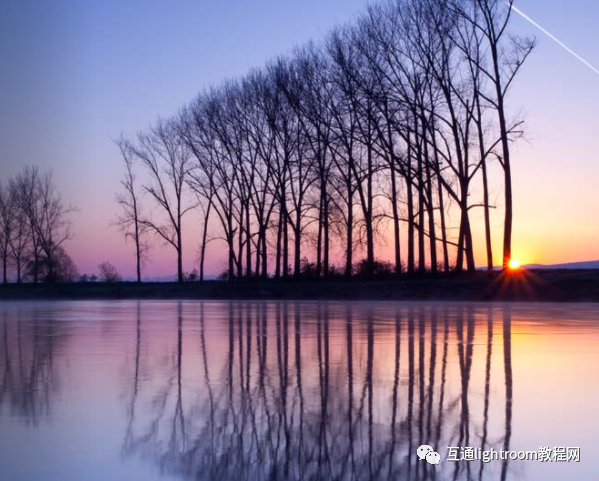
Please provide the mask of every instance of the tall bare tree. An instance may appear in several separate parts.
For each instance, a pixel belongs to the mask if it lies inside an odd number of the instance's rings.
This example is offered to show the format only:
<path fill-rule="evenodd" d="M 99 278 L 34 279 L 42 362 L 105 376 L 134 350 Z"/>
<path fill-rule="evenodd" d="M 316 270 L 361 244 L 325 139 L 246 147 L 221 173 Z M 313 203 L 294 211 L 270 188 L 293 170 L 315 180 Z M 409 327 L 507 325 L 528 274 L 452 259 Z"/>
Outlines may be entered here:
<path fill-rule="evenodd" d="M 125 239 L 132 239 L 135 247 L 136 261 L 136 278 L 138 283 L 141 282 L 141 271 L 147 256 L 149 245 L 146 238 L 148 232 L 148 228 L 147 224 L 143 222 L 143 214 L 141 206 L 141 200 L 137 185 L 137 179 L 134 170 L 134 163 L 133 148 L 129 142 L 123 137 L 117 141 L 125 167 L 125 171 L 123 179 L 121 181 L 122 191 L 117 196 L 117 202 L 121 208 L 121 212 L 115 223 L 119 229 L 123 232 Z"/>
<path fill-rule="evenodd" d="M 176 252 L 177 260 L 177 280 L 180 284 L 184 281 L 183 268 L 183 242 L 182 223 L 184 215 L 196 206 L 195 202 L 186 200 L 187 180 L 191 164 L 191 153 L 181 138 L 174 120 L 167 121 L 159 120 L 148 132 L 139 134 L 135 143 L 131 143 L 128 149 L 131 155 L 140 161 L 150 180 L 141 187 L 155 203 L 161 215 L 157 219 L 147 215 L 140 219 L 140 224 L 144 226 L 173 248 Z"/>
<path fill-rule="evenodd" d="M 510 141 L 521 133 L 520 126 L 522 122 L 518 120 L 510 121 L 507 114 L 506 99 L 516 77 L 525 61 L 532 52 L 536 43 L 534 38 L 513 36 L 508 30 L 514 0 L 452 0 L 453 6 L 466 23 L 470 24 L 485 40 L 485 46 L 490 52 L 487 59 L 481 59 L 468 52 L 468 58 L 492 85 L 492 92 L 479 92 L 485 101 L 496 111 L 501 148 L 500 153 L 495 154 L 503 169 L 504 175 L 504 190 L 505 208 L 503 246 L 503 269 L 507 268 L 512 255 L 513 196 L 512 191 L 512 170 L 510 150 Z"/>
<path fill-rule="evenodd" d="M 521 121 L 508 119 L 506 97 L 515 77 L 534 46 L 533 40 L 514 38 L 508 31 L 512 5 L 498 0 L 396 0 L 371 6 L 355 23 L 334 30 L 321 45 L 311 44 L 239 78 L 203 92 L 171 121 L 161 121 L 127 148 L 132 156 L 140 159 L 151 181 L 142 188 L 158 204 L 159 219 L 142 218 L 139 222 L 178 251 L 178 277 L 182 280 L 182 243 L 181 218 L 190 208 L 201 207 L 200 276 L 203 280 L 207 242 L 223 241 L 227 244 L 227 278 L 302 275 L 328 276 L 334 251 L 342 261 L 345 274 L 374 275 L 388 232 L 393 242 L 394 274 L 402 274 L 404 261 L 408 274 L 443 271 L 476 270 L 472 209 L 483 208 L 487 269 L 493 268 L 492 229 L 489 194 L 494 185 L 488 169 L 494 159 L 502 166 L 505 201 L 504 266 L 511 256 L 512 202 L 510 143 L 521 133 Z M 338 249 L 330 240 L 335 234 L 341 239 Z M 473 200 L 482 192 L 482 201 Z"/>

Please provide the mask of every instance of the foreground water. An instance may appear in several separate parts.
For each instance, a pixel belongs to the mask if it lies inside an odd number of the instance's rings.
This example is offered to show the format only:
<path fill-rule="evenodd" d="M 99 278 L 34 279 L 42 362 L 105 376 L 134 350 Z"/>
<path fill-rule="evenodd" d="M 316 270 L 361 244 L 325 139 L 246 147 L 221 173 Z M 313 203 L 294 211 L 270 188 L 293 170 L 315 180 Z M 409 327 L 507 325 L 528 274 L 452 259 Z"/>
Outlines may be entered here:
<path fill-rule="evenodd" d="M 434 480 L 590 480 L 599 478 L 599 413 L 599 305 L 503 305 L 424 303 L 200 302 L 105 301 L 99 302 L 0 303 L 0 479 L 13 481 L 136 480 Z M 448 461 L 449 447 L 479 448 L 483 451 L 539 451 L 541 447 L 558 448 L 545 460 Z M 441 455 L 438 466 L 419 459 L 416 450 L 427 443 Z M 472 451 L 459 449 L 457 457 L 470 457 Z"/>

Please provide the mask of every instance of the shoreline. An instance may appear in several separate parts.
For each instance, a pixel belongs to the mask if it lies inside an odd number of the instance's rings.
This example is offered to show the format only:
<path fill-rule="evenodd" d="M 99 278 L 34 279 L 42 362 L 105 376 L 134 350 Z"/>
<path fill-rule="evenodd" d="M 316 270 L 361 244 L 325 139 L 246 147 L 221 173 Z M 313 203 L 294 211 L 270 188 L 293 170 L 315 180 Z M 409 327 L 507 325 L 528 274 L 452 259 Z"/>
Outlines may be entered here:
<path fill-rule="evenodd" d="M 490 273 L 478 271 L 474 273 L 403 276 L 399 278 L 370 280 L 360 279 L 337 279 L 241 280 L 232 282 L 218 281 L 191 282 L 182 284 L 166 282 L 152 282 L 142 283 L 128 282 L 110 283 L 12 284 L 0 285 L 0 301 L 17 300 L 102 300 L 132 299 L 237 300 L 365 300 L 398 301 L 469 301 L 484 302 L 503 301 L 526 302 L 599 302 L 599 270 L 521 270 L 507 273 L 497 272 Z"/>

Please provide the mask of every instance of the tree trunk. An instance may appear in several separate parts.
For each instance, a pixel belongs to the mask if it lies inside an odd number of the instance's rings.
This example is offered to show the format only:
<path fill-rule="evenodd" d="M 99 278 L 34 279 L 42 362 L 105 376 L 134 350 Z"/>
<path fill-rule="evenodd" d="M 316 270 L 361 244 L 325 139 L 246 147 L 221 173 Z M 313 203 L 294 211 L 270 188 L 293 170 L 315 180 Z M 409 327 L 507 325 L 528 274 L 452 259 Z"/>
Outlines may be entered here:
<path fill-rule="evenodd" d="M 39 280 L 39 253 L 37 244 L 34 240 L 33 251 L 33 260 L 34 258 L 33 267 L 33 281 L 36 285 L 37 284 Z M 35 235 L 34 233 L 34 237 L 35 239 Z"/>
<path fill-rule="evenodd" d="M 322 253 L 323 231 L 323 202 L 322 189 L 319 201 L 319 209 L 318 226 L 316 248 L 317 248 L 316 257 L 316 277 L 320 277 L 322 270 Z"/>
<path fill-rule="evenodd" d="M 482 164 L 483 186 L 484 219 L 485 223 L 485 234 L 487 258 L 487 271 L 493 271 L 494 265 L 493 258 L 491 234 L 489 200 L 488 181 L 486 159 L 483 159 Z"/>
<path fill-rule="evenodd" d="M 475 265 L 473 244 L 471 228 L 470 224 L 469 219 L 468 211 L 466 209 L 465 214 L 464 239 L 467 268 L 469 272 L 474 272 L 476 268 Z"/>
<path fill-rule="evenodd" d="M 412 185 L 412 178 L 410 174 L 406 180 L 407 196 L 408 218 L 408 264 L 407 269 L 409 274 L 413 274 L 415 269 L 415 255 L 414 250 L 415 246 L 414 217 L 414 205 Z"/>
<path fill-rule="evenodd" d="M 442 245 L 443 253 L 444 271 L 448 273 L 450 269 L 449 260 L 447 237 L 445 216 L 443 194 L 443 188 L 442 183 L 440 177 L 440 173 L 438 173 L 438 192 L 439 204 L 441 227 Z"/>
<path fill-rule="evenodd" d="M 348 174 L 347 188 L 348 202 L 347 209 L 348 207 L 347 218 L 347 241 L 346 256 L 345 277 L 351 277 L 353 260 L 353 193 L 352 191 L 353 187 L 351 181 L 351 174 Z"/>
<path fill-rule="evenodd" d="M 505 197 L 505 213 L 504 228 L 503 251 L 503 267 L 505 270 L 508 266 L 512 256 L 512 225 L 513 215 L 512 194 L 511 167 L 509 157 L 509 146 L 508 146 L 507 138 L 502 141 L 504 153 L 504 165 Z M 505 120 L 502 121 L 503 125 L 502 130 L 505 130 Z"/>
<path fill-rule="evenodd" d="M 365 214 L 367 239 L 367 252 L 368 276 L 372 277 L 374 273 L 374 264 L 375 260 L 374 249 L 374 238 L 373 215 L 373 187 L 372 183 L 373 177 L 373 163 L 372 148 L 369 143 L 367 152 L 368 162 L 367 195 L 367 205 Z"/>
<path fill-rule="evenodd" d="M 509 140 L 507 130 L 507 124 L 505 116 L 505 110 L 503 90 L 499 62 L 499 55 L 496 41 L 491 41 L 490 44 L 494 70 L 495 79 L 494 81 L 497 99 L 497 107 L 503 155 L 503 162 L 505 189 L 505 211 L 504 228 L 503 251 L 503 268 L 507 269 L 512 256 L 511 249 L 513 212 L 512 199 L 511 164 L 510 159 Z"/>
<path fill-rule="evenodd" d="M 251 279 L 252 273 L 252 242 L 251 235 L 250 212 L 250 206 L 248 201 L 245 208 L 246 242 L 246 277 Z"/>
<path fill-rule="evenodd" d="M 391 195 L 393 222 L 394 244 L 395 266 L 395 274 L 397 275 L 401 274 L 400 239 L 399 208 L 398 207 L 397 180 L 394 166 L 394 162 L 392 159 L 391 170 L 390 168 L 392 190 Z"/>
<path fill-rule="evenodd" d="M 424 273 L 426 269 L 425 244 L 424 223 L 425 208 L 424 207 L 424 187 L 422 159 L 422 153 L 419 146 L 417 155 L 418 171 L 418 255 L 419 253 L 418 269 L 419 273 Z"/>
<path fill-rule="evenodd" d="M 487 261 L 487 271 L 493 271 L 493 258 L 490 221 L 489 197 L 487 167 L 487 163 L 483 133 L 482 114 L 479 95 L 476 98 L 477 120 L 477 125 L 479 146 L 479 150 L 481 158 L 481 163 L 483 186 L 483 200 L 484 212 L 485 234 Z"/>
<path fill-rule="evenodd" d="M 301 215 L 298 210 L 296 217 L 296 227 L 294 230 L 295 245 L 294 254 L 294 271 L 293 273 L 294 277 L 300 277 L 301 249 L 301 232 L 300 217 Z"/>
<path fill-rule="evenodd" d="M 227 237 L 227 241 L 229 249 L 228 270 L 228 279 L 231 283 L 234 278 L 234 237 L 232 219 L 232 202 L 229 198 L 229 207 L 227 215 L 227 224 L 228 228 Z"/>
<path fill-rule="evenodd" d="M 268 249 L 267 240 L 267 227 L 265 224 L 262 229 L 262 278 L 266 279 L 268 276 L 268 268 L 267 247 Z"/>
<path fill-rule="evenodd" d="M 179 220 L 179 225 L 177 231 L 177 275 L 178 283 L 183 283 L 184 281 L 183 273 L 182 254 L 182 235 L 181 231 L 180 218 Z"/>
<path fill-rule="evenodd" d="M 209 219 L 212 205 L 212 201 L 209 201 L 204 218 L 204 224 L 203 228 L 201 249 L 200 258 L 200 270 L 199 274 L 201 283 L 204 279 L 204 272 L 205 256 L 207 240 L 208 226 Z"/>
<path fill-rule="evenodd" d="M 7 256 L 6 253 L 3 257 L 2 261 L 3 263 L 3 283 L 6 284 L 8 283 L 7 272 Z"/>
<path fill-rule="evenodd" d="M 262 247 L 262 237 L 261 232 L 262 228 L 261 225 L 263 225 L 259 221 L 258 239 L 257 238 L 256 249 L 255 261 L 254 268 L 254 275 L 257 277 L 261 276 L 260 275 Z"/>
<path fill-rule="evenodd" d="M 135 226 L 135 233 L 136 255 L 136 268 L 137 282 L 140 283 L 141 281 L 141 254 L 140 241 L 139 226 L 137 216 L 134 220 Z"/>
<path fill-rule="evenodd" d="M 367 246 L 367 269 L 368 277 L 372 277 L 374 274 L 374 264 L 375 260 L 374 251 L 374 235 L 372 221 L 372 216 L 370 211 L 369 211 L 366 218 L 366 224 Z"/>
<path fill-rule="evenodd" d="M 288 224 L 287 213 L 285 210 L 285 215 L 283 221 L 283 276 L 286 280 L 289 276 L 289 239 Z"/>
<path fill-rule="evenodd" d="M 324 221 L 323 227 L 324 233 L 324 242 L 323 265 L 323 274 L 326 279 L 329 275 L 329 249 L 330 245 L 329 226 L 329 200 L 325 190 L 324 211 L 324 215 L 323 213 Z"/>
<path fill-rule="evenodd" d="M 240 280 L 243 275 L 243 230 L 244 232 L 243 223 L 243 205 L 241 213 L 240 211 L 240 216 L 238 224 L 238 229 L 239 231 L 237 237 L 237 255 L 236 262 L 237 276 Z"/>
<path fill-rule="evenodd" d="M 461 213 L 458 240 L 458 245 L 457 250 L 455 270 L 462 273 L 463 269 L 464 256 L 466 247 L 465 246 L 465 237 L 464 233 L 465 229 L 465 222 L 464 216 L 466 212 L 462 207 Z"/>
<path fill-rule="evenodd" d="M 234 274 L 234 242 L 233 235 L 229 233 L 228 238 L 229 249 L 228 270 L 228 279 L 229 281 L 233 281 L 235 275 Z"/>
<path fill-rule="evenodd" d="M 52 283 L 54 283 L 55 279 L 54 278 L 54 260 L 52 254 L 49 252 L 47 252 L 47 257 L 48 271 L 47 282 Z"/>
<path fill-rule="evenodd" d="M 428 145 L 426 135 L 426 131 L 424 131 L 424 152 L 426 180 L 427 214 L 428 219 L 429 241 L 431 272 L 436 275 L 437 271 L 437 257 L 436 234 L 434 214 L 434 204 L 432 184 L 432 177 L 430 163 Z"/>
<path fill-rule="evenodd" d="M 278 226 L 277 231 L 276 256 L 275 278 L 278 279 L 281 277 L 281 265 L 282 249 L 283 219 L 282 204 L 280 207 Z"/>

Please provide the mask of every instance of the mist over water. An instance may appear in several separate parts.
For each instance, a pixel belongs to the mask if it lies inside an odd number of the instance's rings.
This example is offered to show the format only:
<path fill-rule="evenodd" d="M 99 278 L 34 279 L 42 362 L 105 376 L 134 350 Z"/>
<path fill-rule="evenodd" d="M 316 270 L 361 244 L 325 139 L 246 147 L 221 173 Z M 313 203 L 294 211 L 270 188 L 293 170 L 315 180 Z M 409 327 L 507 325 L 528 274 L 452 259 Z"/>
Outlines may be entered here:
<path fill-rule="evenodd" d="M 97 302 L 5 302 L 0 305 L 0 479 L 15 481 L 52 480 L 400 480 L 537 480 L 594 479 L 598 474 L 596 437 L 599 421 L 594 414 L 599 393 L 599 305 L 342 302 L 253 302 L 101 301 Z M 551 462 L 508 460 L 447 462 L 448 446 L 534 452 L 541 447 L 580 447 L 580 462 Z M 423 444 L 432 446 L 442 457 L 436 467 L 418 459 L 416 449 Z"/>

